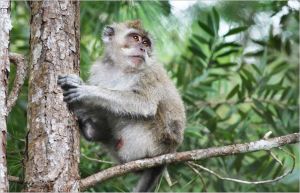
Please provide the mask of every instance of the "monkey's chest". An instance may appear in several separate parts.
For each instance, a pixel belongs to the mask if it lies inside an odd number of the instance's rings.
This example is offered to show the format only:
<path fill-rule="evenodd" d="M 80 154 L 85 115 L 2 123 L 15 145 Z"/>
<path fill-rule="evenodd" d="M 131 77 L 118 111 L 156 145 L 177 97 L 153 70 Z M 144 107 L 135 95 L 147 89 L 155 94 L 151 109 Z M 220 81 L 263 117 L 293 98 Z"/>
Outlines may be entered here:
<path fill-rule="evenodd" d="M 136 76 L 130 76 L 128 75 L 126 76 L 118 74 L 112 75 L 111 75 L 106 74 L 98 78 L 99 81 L 95 84 L 97 85 L 108 89 L 115 90 L 131 90 L 131 89 L 137 82 L 138 81 Z"/>

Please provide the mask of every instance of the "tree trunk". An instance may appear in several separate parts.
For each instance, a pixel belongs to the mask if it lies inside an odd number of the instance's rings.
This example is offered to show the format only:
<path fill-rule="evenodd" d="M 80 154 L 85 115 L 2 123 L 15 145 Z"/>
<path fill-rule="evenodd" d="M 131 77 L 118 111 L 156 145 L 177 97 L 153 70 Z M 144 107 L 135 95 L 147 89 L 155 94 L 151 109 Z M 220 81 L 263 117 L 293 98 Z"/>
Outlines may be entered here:
<path fill-rule="evenodd" d="M 79 41 L 80 37 L 79 30 L 80 12 L 79 5 L 79 1 L 73 1 L 46 0 L 42 1 L 30 1 L 31 10 L 30 57 L 29 92 L 28 111 L 28 125 L 27 154 L 25 160 L 25 191 L 31 191 L 40 192 L 51 191 L 60 192 L 79 191 L 79 173 L 78 169 L 79 159 L 79 133 L 74 116 L 68 110 L 66 103 L 63 102 L 62 90 L 57 85 L 57 78 L 59 74 L 79 73 Z"/>
<path fill-rule="evenodd" d="M 7 113 L 7 94 L 8 84 L 9 62 L 9 54 L 8 50 L 9 44 L 9 31 L 11 30 L 10 9 L 10 0 L 1 0 L 0 3 L 0 192 L 6 192 L 9 190 L 7 173 L 6 156 L 6 141 L 7 127 L 6 123 Z"/>

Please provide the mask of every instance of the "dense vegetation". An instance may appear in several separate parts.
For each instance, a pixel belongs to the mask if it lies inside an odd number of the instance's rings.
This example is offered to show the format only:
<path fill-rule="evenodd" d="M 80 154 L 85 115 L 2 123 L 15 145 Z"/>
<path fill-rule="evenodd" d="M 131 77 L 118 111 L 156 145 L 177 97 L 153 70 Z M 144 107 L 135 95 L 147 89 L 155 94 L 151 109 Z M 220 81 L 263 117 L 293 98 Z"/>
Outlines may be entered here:
<path fill-rule="evenodd" d="M 210 5 L 200 2 L 194 4 L 186 10 L 175 11 L 167 1 L 136 2 L 132 1 L 113 2 L 81 2 L 81 74 L 84 79 L 88 76 L 88 70 L 93 61 L 100 56 L 103 49 L 100 37 L 103 26 L 110 23 L 132 19 L 140 19 L 148 30 L 152 33 L 155 40 L 157 58 L 164 64 L 181 93 L 185 103 L 188 117 L 188 122 L 185 134 L 184 144 L 180 147 L 179 151 L 244 142 L 261 139 L 267 131 L 272 131 L 274 136 L 282 135 L 299 131 L 299 14 L 299 10 L 286 1 L 264 1 L 245 1 L 237 2 L 225 1 Z M 291 145 L 284 148 L 295 153 L 298 162 L 293 173 L 282 181 L 273 184 L 253 185 L 248 185 L 224 181 L 204 172 L 199 175 L 183 164 L 172 165 L 167 167 L 174 185 L 170 187 L 163 178 L 157 191 L 193 192 L 208 191 L 299 191 L 299 146 Z M 273 151 L 284 164 L 283 167 L 271 157 L 269 152 L 260 152 L 237 156 L 216 158 L 205 160 L 198 163 L 223 175 L 243 179 L 254 180 L 271 179 L 287 170 L 292 164 L 290 159 L 279 150 Z M 9 174 L 22 177 L 23 173 L 23 167 L 22 163 L 26 139 L 26 123 L 27 85 L 25 85 L 16 106 L 10 114 L 8 120 L 9 133 L 8 138 L 8 164 Z M 13 29 L 11 35 L 11 50 L 28 56 L 29 22 L 29 9 L 25 3 L 14 1 L 12 5 Z M 95 172 L 111 166 L 111 164 L 93 161 L 88 157 L 106 161 L 110 161 L 99 144 L 88 143 L 82 139 L 81 148 L 82 155 L 80 166 L 81 176 L 85 177 Z M 131 174 L 111 180 L 88 190 L 93 191 L 130 191 L 137 178 Z M 9 186 L 11 191 L 20 191 L 23 186 L 13 183 Z"/>

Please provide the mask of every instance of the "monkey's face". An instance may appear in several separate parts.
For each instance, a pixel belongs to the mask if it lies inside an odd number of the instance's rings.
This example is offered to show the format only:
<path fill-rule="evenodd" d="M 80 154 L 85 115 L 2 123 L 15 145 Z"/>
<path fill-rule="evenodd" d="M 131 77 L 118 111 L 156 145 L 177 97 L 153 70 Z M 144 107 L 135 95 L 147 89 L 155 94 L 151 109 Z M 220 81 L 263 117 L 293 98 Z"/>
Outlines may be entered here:
<path fill-rule="evenodd" d="M 150 61 L 152 50 L 152 43 L 150 39 L 144 31 L 142 30 L 130 27 L 123 23 L 124 24 L 116 24 L 113 26 L 107 26 L 104 30 L 103 36 L 103 40 L 106 45 L 107 52 L 115 63 L 128 66 L 135 68 L 142 68 L 146 65 L 150 63 Z"/>
<path fill-rule="evenodd" d="M 124 56 L 127 56 L 129 61 L 133 63 L 135 65 L 140 65 L 146 61 L 150 55 L 151 53 L 151 42 L 148 37 L 140 33 L 139 32 L 139 31 L 133 29 L 129 29 L 131 30 L 125 35 L 124 39 L 124 43 L 121 49 L 122 49 Z"/>

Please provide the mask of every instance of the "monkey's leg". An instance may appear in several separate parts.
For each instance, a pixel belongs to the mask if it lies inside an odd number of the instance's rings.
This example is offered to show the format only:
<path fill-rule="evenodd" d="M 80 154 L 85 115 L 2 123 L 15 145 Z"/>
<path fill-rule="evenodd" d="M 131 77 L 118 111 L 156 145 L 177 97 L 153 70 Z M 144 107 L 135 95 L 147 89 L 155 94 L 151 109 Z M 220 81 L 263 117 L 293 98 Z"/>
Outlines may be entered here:
<path fill-rule="evenodd" d="M 112 137 L 111 133 L 111 129 L 109 128 L 107 123 L 104 121 L 98 121 L 96 122 L 94 121 L 90 118 L 83 120 L 85 119 L 78 119 L 80 130 L 85 139 L 89 141 L 99 141 L 104 142 L 110 140 Z"/>
<path fill-rule="evenodd" d="M 73 111 L 76 116 L 78 120 L 80 130 L 85 139 L 89 141 L 103 141 L 107 140 L 111 137 L 110 132 L 111 134 L 111 129 L 109 129 L 109 127 L 105 114 L 105 112 L 100 109 L 94 109 L 92 108 L 88 109 L 83 106 L 82 103 L 78 102 L 77 103 L 73 103 L 69 105 L 70 110 Z"/>
<path fill-rule="evenodd" d="M 162 173 L 163 173 L 165 166 L 160 166 L 152 168 L 143 171 L 143 172 L 139 181 L 137 185 L 133 190 L 133 192 L 152 192 L 154 189 L 160 178 Z"/>

